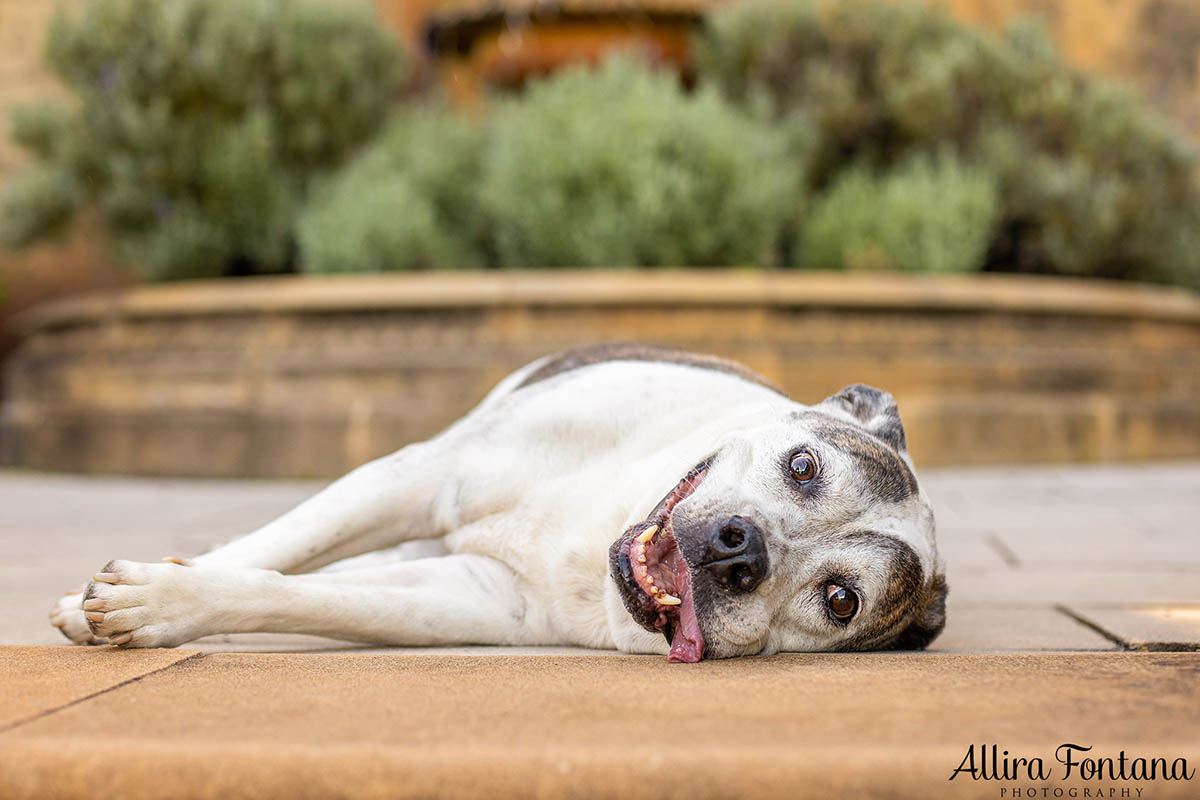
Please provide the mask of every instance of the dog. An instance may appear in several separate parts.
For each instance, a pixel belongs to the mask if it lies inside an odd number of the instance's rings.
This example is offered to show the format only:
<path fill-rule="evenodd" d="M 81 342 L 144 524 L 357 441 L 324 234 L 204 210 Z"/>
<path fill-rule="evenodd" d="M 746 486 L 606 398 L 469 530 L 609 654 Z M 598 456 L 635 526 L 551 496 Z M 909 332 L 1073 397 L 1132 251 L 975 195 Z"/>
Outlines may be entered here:
<path fill-rule="evenodd" d="M 746 367 L 717 358 L 639 344 L 604 344 L 544 357 L 507 376 L 473 411 L 433 438 L 361 466 L 267 526 L 197 557 L 153 563 L 110 561 L 85 587 L 56 604 L 50 619 L 72 642 L 133 648 L 172 647 L 212 634 L 247 632 L 306 633 L 350 641 L 400 646 L 499 645 L 571 645 L 662 655 L 677 662 L 783 652 L 925 648 L 944 627 L 946 588 L 931 505 L 916 478 L 893 396 L 865 385 L 851 385 L 814 406 L 801 405 Z"/>

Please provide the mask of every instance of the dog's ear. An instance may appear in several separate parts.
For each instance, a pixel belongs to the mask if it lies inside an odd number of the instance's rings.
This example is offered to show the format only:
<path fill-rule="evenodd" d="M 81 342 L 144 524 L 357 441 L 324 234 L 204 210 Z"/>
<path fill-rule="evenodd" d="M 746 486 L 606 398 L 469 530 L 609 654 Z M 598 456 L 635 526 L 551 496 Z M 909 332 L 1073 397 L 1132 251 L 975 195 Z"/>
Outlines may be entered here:
<path fill-rule="evenodd" d="M 941 632 L 944 627 L 946 618 L 945 606 L 948 590 L 944 575 L 936 574 L 927 591 L 923 611 L 907 628 L 902 631 L 891 647 L 897 650 L 918 650 L 926 648 Z"/>
<path fill-rule="evenodd" d="M 822 402 L 821 405 L 831 405 L 848 413 L 860 422 L 867 431 L 886 442 L 899 452 L 906 452 L 907 446 L 906 437 L 901 422 L 896 402 L 890 393 L 862 384 L 854 384 L 846 387 Z"/>

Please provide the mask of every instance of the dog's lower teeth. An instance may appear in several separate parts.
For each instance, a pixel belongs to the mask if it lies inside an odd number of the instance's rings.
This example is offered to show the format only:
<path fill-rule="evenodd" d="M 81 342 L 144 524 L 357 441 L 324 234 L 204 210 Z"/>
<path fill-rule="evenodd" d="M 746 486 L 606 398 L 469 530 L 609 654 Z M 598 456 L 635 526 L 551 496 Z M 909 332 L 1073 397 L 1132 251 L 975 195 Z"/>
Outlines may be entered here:
<path fill-rule="evenodd" d="M 665 605 L 678 605 L 682 603 L 681 599 L 672 595 L 667 593 L 663 593 L 656 598 L 659 603 Z"/>
<path fill-rule="evenodd" d="M 652 525 L 636 538 L 636 541 L 643 544 L 648 543 L 658 531 L 658 525 Z"/>

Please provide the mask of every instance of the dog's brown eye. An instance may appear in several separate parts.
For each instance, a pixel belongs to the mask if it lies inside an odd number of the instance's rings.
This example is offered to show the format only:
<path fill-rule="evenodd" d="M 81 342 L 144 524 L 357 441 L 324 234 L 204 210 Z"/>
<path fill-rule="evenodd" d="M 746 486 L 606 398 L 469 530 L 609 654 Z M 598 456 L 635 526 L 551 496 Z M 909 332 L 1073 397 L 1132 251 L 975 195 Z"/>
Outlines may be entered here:
<path fill-rule="evenodd" d="M 837 585 L 829 584 L 826 589 L 827 603 L 832 614 L 839 620 L 845 621 L 853 617 L 859 608 L 859 601 L 857 596 L 853 591 Z"/>
<path fill-rule="evenodd" d="M 818 469 L 818 465 L 816 459 L 810 453 L 802 452 L 792 456 L 790 463 L 790 470 L 793 477 L 798 483 L 806 483 L 812 480 L 816 476 Z"/>

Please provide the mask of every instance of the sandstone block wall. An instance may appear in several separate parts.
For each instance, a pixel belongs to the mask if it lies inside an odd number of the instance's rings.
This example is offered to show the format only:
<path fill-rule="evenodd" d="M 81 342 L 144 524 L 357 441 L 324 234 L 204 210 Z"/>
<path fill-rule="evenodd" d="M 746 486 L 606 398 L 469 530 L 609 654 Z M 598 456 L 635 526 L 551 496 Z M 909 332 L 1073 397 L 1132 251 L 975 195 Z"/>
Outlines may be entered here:
<path fill-rule="evenodd" d="M 330 476 L 432 434 L 470 409 L 505 373 L 545 353 L 601 340 L 638 339 L 723 355 L 748 364 L 802 402 L 815 403 L 849 383 L 864 381 L 896 395 L 917 464 L 1072 462 L 1200 457 L 1200 300 L 1185 293 L 1042 279 L 993 278 L 921 279 L 784 273 L 568 274 L 448 274 L 231 281 L 147 288 L 43 309 L 27 320 L 27 336 L 8 364 L 9 393 L 0 412 L 0 463 L 38 469 L 174 475 L 291 477 Z"/>

